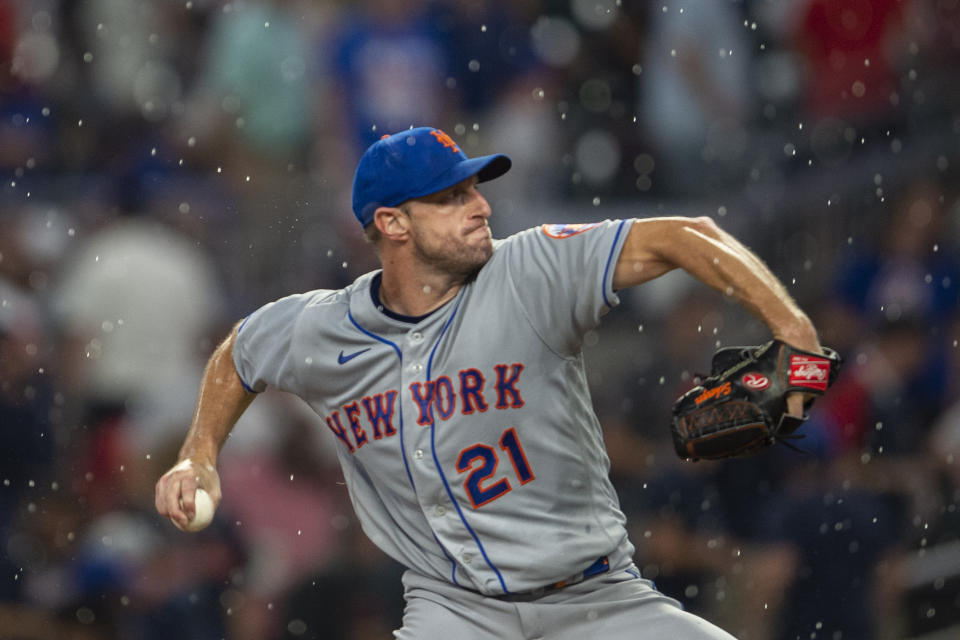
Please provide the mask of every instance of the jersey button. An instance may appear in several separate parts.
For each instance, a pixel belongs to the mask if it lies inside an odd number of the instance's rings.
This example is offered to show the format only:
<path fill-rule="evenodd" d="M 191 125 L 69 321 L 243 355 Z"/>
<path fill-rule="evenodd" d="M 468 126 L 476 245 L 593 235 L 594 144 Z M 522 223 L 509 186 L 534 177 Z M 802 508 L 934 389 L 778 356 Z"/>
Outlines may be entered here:
<path fill-rule="evenodd" d="M 422 449 L 418 449 L 414 451 L 414 458 L 418 460 L 423 458 L 424 452 Z"/>
<path fill-rule="evenodd" d="M 418 373 L 422 371 L 423 367 L 423 365 L 419 363 L 415 363 L 410 366 L 410 368 L 413 372 Z"/>
<path fill-rule="evenodd" d="M 446 508 L 441 505 L 439 505 L 435 507 L 435 515 L 440 516 L 444 516 L 446 512 Z"/>
<path fill-rule="evenodd" d="M 413 332 L 410 336 L 411 341 L 414 342 L 420 342 L 423 338 L 422 334 L 419 332 Z"/>
<path fill-rule="evenodd" d="M 465 553 L 462 555 L 462 559 L 463 563 L 469 565 L 472 561 L 472 555 L 469 553 Z"/>

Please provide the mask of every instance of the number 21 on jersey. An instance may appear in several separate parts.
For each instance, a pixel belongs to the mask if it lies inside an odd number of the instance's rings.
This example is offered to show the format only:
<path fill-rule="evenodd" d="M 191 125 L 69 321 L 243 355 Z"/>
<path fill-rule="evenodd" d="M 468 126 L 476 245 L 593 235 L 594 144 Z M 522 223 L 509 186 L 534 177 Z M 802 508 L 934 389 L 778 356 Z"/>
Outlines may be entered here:
<path fill-rule="evenodd" d="M 464 482 L 464 487 L 474 509 L 478 508 L 498 498 L 512 490 L 509 478 L 505 477 L 488 484 L 496 473 L 499 462 L 499 458 L 496 449 L 488 445 L 478 443 L 466 448 L 460 452 L 456 465 L 457 471 L 461 474 L 469 472 Z M 511 427 L 502 434 L 499 440 L 499 448 L 506 453 L 512 464 L 515 474 L 521 485 L 526 484 L 535 478 L 515 429 Z"/>

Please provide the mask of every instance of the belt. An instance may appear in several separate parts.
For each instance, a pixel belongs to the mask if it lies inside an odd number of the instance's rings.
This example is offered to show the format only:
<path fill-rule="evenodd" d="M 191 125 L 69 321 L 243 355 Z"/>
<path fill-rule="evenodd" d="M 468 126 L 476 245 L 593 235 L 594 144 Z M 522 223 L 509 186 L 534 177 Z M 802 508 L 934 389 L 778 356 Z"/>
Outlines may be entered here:
<path fill-rule="evenodd" d="M 571 585 L 579 583 L 589 578 L 609 571 L 610 566 L 608 556 L 602 556 L 581 572 L 562 580 L 548 585 L 523 592 L 508 594 L 498 597 L 510 601 L 527 601 L 539 598 L 549 593 L 557 591 Z"/>

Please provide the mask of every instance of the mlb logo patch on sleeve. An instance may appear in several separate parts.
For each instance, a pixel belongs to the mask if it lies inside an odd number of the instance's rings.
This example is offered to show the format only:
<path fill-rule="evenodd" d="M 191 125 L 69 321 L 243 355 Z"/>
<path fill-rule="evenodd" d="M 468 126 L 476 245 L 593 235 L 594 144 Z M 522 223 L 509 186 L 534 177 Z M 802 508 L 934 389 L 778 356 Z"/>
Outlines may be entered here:
<path fill-rule="evenodd" d="M 540 227 L 543 233 L 549 237 L 556 239 L 562 239 L 571 237 L 594 228 L 600 224 L 598 221 L 594 223 L 555 224 L 545 224 Z"/>

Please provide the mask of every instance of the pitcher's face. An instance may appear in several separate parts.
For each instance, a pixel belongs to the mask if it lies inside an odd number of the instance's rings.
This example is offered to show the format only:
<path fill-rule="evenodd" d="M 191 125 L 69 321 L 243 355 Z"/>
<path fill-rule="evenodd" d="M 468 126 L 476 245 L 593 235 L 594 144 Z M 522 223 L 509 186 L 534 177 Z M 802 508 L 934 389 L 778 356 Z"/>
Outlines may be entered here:
<path fill-rule="evenodd" d="M 465 276 L 474 273 L 488 261 L 493 251 L 492 237 L 488 222 L 491 212 L 490 205 L 477 189 L 477 177 L 472 177 L 442 191 L 409 201 L 403 207 L 413 223 L 411 233 L 415 254 L 422 263 L 451 274 Z"/>

